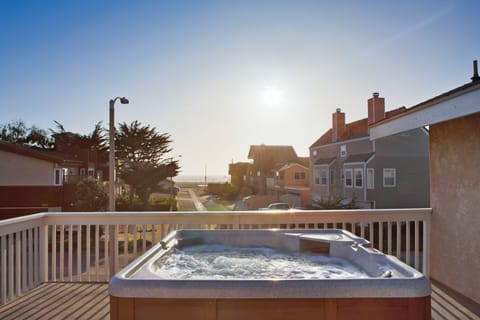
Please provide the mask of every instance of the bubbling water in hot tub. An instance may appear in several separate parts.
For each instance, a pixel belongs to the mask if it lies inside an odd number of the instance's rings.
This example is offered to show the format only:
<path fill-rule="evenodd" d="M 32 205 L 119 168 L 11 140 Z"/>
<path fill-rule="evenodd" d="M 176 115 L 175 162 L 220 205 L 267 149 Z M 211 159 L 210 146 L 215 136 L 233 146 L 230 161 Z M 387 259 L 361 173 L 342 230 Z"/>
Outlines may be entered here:
<path fill-rule="evenodd" d="M 346 259 L 311 253 L 293 252 L 287 252 L 264 247 L 236 247 L 224 245 L 210 245 L 198 245 L 174 250 L 169 254 L 164 256 L 153 264 L 153 269 L 158 276 L 164 279 L 203 280 L 207 279 L 224 280 L 234 280 L 299 279 L 340 279 L 369 278 L 368 274 Z"/>

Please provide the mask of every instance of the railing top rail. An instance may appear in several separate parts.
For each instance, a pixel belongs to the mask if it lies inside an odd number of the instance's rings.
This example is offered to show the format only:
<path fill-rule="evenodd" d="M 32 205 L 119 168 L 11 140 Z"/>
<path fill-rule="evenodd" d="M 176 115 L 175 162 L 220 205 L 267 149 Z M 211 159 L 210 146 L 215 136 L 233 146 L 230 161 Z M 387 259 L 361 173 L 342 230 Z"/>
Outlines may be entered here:
<path fill-rule="evenodd" d="M 0 220 L 0 236 L 3 236 L 17 232 L 44 225 L 44 221 L 45 213 L 38 213 L 36 214 L 8 219 Z"/>
<path fill-rule="evenodd" d="M 410 208 L 406 209 L 367 209 L 345 210 L 314 210 L 254 211 L 219 211 L 215 212 L 207 211 L 169 212 L 44 212 L 0 221 L 0 236 L 35 226 L 59 224 L 138 224 L 152 223 L 152 220 L 160 219 L 165 223 L 210 223 L 231 223 L 235 218 L 238 223 L 249 223 L 278 220 L 285 219 L 289 221 L 307 222 L 312 220 L 326 222 L 331 219 L 341 222 L 393 221 L 417 220 L 428 219 L 432 213 L 432 208 Z"/>
<path fill-rule="evenodd" d="M 295 210 L 273 211 L 220 211 L 216 212 L 202 211 L 174 212 L 67 212 L 47 213 L 44 217 L 44 223 L 48 225 L 61 224 L 140 224 L 164 223 L 195 224 L 229 224 L 286 223 L 343 222 L 394 221 L 425 220 L 430 218 L 431 208 L 415 208 L 413 209 L 383 209 L 369 210 L 365 209 L 357 210 L 332 210 L 320 211 L 307 210 L 301 211 Z"/>
<path fill-rule="evenodd" d="M 44 212 L 46 213 L 39 213 L 23 216 L 1 220 L 0 221 L 0 228 L 11 225 L 33 220 L 42 219 L 49 212 Z"/>
<path fill-rule="evenodd" d="M 140 211 L 118 212 L 50 212 L 42 213 L 45 217 L 90 216 L 97 216 L 101 215 L 114 217 L 131 216 L 131 215 L 147 217 L 150 216 L 168 216 L 187 215 L 195 216 L 200 214 L 203 215 L 223 215 L 227 214 L 252 215 L 274 215 L 297 214 L 323 214 L 327 215 L 332 214 L 359 214 L 357 213 L 373 215 L 393 213 L 406 213 L 431 214 L 432 210 L 431 208 L 402 208 L 398 209 L 361 209 L 327 210 L 261 210 L 239 211 L 169 211 L 165 212 L 161 211 Z"/>

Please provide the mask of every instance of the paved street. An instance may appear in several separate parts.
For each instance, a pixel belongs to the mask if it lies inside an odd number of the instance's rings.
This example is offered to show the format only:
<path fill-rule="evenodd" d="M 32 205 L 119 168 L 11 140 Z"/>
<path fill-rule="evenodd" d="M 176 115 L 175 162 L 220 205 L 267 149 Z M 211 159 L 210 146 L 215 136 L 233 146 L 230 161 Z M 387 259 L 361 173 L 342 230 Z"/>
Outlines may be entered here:
<path fill-rule="evenodd" d="M 180 185 L 180 189 L 177 195 L 177 201 L 178 211 L 206 211 L 205 207 L 200 200 L 195 191 L 197 188 L 193 186 L 184 186 Z"/>

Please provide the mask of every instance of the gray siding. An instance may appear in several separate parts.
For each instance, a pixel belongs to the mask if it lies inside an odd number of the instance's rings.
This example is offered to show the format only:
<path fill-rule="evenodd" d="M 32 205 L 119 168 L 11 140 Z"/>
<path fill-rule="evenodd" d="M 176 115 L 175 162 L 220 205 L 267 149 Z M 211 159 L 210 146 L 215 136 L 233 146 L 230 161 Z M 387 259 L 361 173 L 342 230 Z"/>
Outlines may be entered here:
<path fill-rule="evenodd" d="M 376 140 L 376 151 L 374 159 L 366 167 L 375 169 L 375 189 L 371 190 L 367 190 L 367 198 L 375 200 L 376 208 L 398 208 L 421 207 L 429 207 L 429 168 L 428 145 L 428 134 L 422 129 L 416 129 L 408 132 Z M 396 168 L 396 187 L 383 187 L 383 168 Z"/>
<path fill-rule="evenodd" d="M 329 195 L 347 198 L 355 198 L 360 202 L 365 201 L 365 203 L 374 202 L 376 208 L 394 208 L 429 207 L 429 176 L 428 133 L 423 129 L 416 129 L 404 133 L 372 141 L 367 138 L 340 142 L 323 146 L 311 148 L 311 191 L 312 199 L 319 198 L 325 198 Z M 335 170 L 335 181 L 334 185 L 323 186 L 315 184 L 315 160 L 320 159 L 331 158 L 336 157 L 336 162 L 328 168 Z M 358 168 L 363 170 L 363 187 L 345 188 L 341 173 L 344 168 L 353 169 Z M 354 154 L 362 154 L 375 152 L 374 157 L 367 163 L 343 164 L 348 156 Z M 383 187 L 383 168 L 396 168 L 396 187 Z M 367 189 L 367 168 L 374 168 L 374 189 Z M 347 153 L 345 157 L 340 157 L 340 145 L 346 145 Z M 313 158 L 313 150 L 317 150 L 317 158 Z"/>

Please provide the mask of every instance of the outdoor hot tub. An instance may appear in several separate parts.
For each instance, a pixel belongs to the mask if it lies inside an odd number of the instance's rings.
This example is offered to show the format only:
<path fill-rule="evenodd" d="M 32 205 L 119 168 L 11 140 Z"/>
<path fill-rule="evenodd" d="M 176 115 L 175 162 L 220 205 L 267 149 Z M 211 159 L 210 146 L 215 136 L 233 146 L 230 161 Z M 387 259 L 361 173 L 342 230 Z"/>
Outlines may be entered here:
<path fill-rule="evenodd" d="M 368 241 L 343 230 L 329 229 L 325 230 L 181 230 L 173 232 L 113 277 L 109 285 L 111 319 L 240 319 L 244 320 L 263 319 L 430 319 L 430 283 L 424 275 L 395 258 L 370 248 Z"/>

